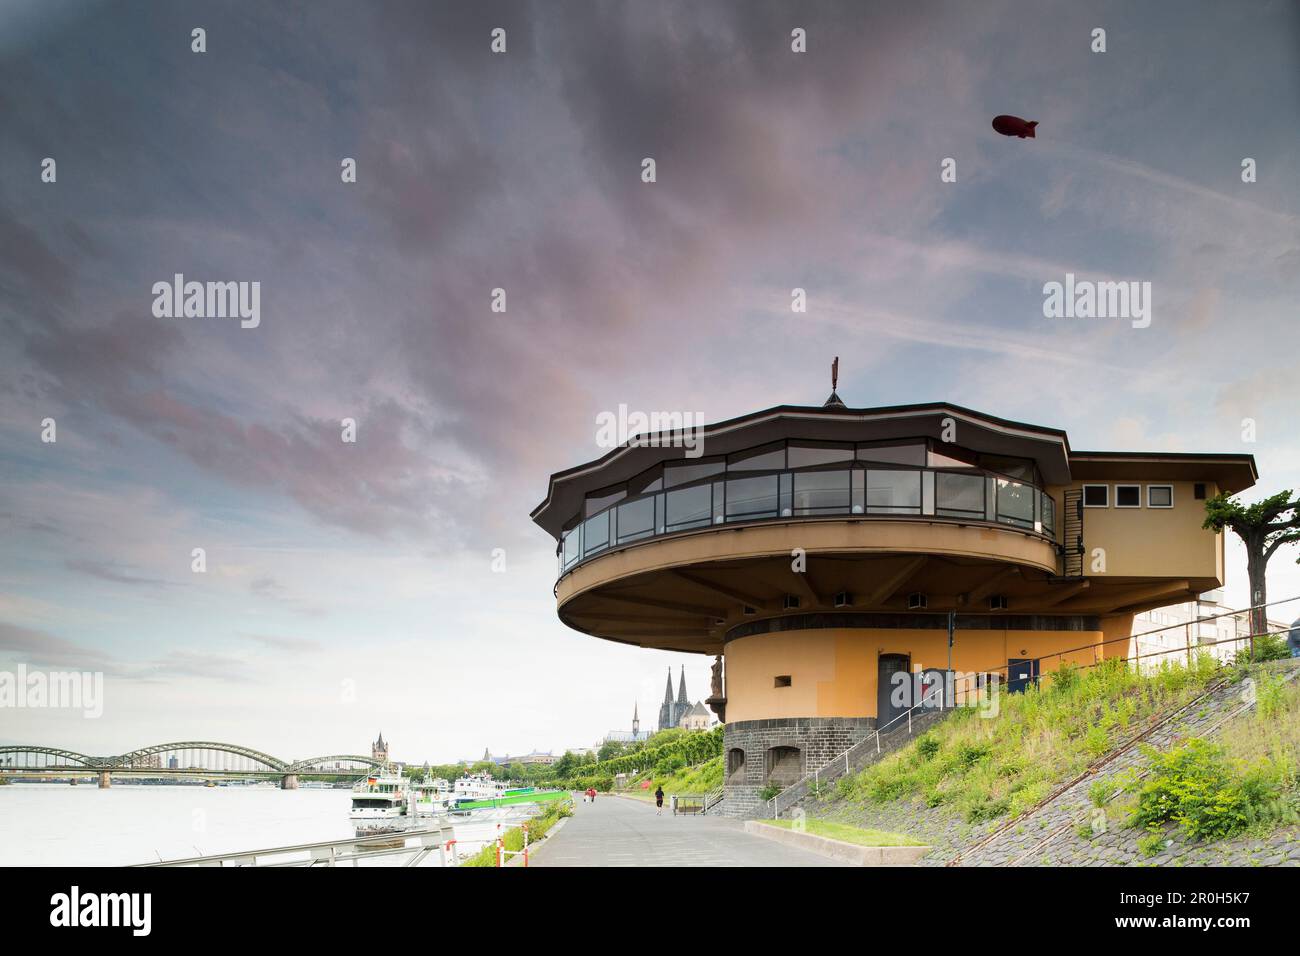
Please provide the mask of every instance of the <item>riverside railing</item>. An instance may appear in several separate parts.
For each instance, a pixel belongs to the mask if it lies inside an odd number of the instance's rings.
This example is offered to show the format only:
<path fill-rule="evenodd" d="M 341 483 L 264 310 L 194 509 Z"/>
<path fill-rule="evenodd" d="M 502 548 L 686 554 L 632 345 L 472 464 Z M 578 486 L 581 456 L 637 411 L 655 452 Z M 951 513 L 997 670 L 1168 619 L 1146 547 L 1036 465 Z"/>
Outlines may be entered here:
<path fill-rule="evenodd" d="M 374 834 L 355 838 L 198 856 L 136 865 L 147 867 L 302 867 L 352 865 L 390 857 L 406 856 L 403 867 L 417 867 L 435 852 L 439 852 L 441 865 L 459 866 L 454 828 L 447 823 L 438 826 Z"/>

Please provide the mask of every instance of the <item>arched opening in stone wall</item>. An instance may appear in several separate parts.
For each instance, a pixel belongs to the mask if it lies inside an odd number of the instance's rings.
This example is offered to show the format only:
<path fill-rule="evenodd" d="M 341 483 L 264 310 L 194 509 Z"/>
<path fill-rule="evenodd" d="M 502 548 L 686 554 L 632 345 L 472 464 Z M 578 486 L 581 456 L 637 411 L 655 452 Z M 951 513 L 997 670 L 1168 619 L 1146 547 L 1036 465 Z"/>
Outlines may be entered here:
<path fill-rule="evenodd" d="M 774 746 L 767 751 L 767 767 L 766 782 L 773 786 L 788 786 L 798 781 L 803 776 L 802 754 L 799 748 L 788 746 Z"/>
<path fill-rule="evenodd" d="M 727 754 L 726 770 L 728 782 L 743 782 L 745 766 L 745 751 L 740 748 L 731 748 Z"/>

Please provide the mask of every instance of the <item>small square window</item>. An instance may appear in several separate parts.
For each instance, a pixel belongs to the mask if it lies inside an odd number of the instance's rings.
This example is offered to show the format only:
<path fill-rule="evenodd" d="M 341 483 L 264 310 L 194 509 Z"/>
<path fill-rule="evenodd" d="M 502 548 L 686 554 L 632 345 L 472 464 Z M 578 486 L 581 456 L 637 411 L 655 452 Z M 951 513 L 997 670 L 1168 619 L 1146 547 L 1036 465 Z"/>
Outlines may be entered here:
<path fill-rule="evenodd" d="M 1084 507 L 1095 508 L 1105 508 L 1109 506 L 1109 485 L 1098 485 L 1084 484 L 1083 489 L 1083 501 Z"/>
<path fill-rule="evenodd" d="M 1141 504 L 1141 485 L 1122 485 L 1116 484 L 1115 489 L 1115 508 L 1139 508 Z"/>
<path fill-rule="evenodd" d="M 1172 508 L 1172 485 L 1147 485 L 1147 507 L 1152 508 Z"/>
<path fill-rule="evenodd" d="M 777 688 L 790 687 L 792 683 L 791 675 L 781 675 L 774 678 L 774 686 Z"/>

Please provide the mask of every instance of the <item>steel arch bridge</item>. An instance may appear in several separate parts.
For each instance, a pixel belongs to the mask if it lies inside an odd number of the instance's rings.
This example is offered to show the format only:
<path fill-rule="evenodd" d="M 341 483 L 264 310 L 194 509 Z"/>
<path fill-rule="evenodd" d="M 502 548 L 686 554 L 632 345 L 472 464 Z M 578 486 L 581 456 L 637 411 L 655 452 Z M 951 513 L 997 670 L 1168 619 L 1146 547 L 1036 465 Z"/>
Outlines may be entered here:
<path fill-rule="evenodd" d="M 39 762 L 43 766 L 74 769 L 99 769 L 100 762 L 106 758 L 94 757 L 64 749 L 40 746 L 18 745 L 0 746 L 0 768 L 22 769 L 31 764 Z M 55 763 L 40 761 L 42 757 L 54 758 Z M 38 758 L 35 760 L 25 760 L 19 758 Z"/>
<path fill-rule="evenodd" d="M 118 755 L 102 756 L 89 755 L 67 749 L 40 745 L 0 745 L 0 771 L 85 771 L 143 773 L 208 773 L 249 776 L 310 774 L 336 776 L 354 776 L 384 767 L 384 763 L 369 756 L 354 754 L 331 754 L 300 760 L 284 760 L 250 747 L 215 741 L 178 741 L 147 746 Z M 177 755 L 177 766 L 163 765 L 163 755 Z"/>

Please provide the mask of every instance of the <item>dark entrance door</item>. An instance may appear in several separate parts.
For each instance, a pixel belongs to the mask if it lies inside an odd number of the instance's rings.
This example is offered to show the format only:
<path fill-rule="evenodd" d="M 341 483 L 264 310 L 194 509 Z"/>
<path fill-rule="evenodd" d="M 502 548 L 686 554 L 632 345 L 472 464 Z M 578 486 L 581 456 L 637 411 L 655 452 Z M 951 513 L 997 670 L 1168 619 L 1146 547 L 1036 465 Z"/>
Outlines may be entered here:
<path fill-rule="evenodd" d="M 912 685 L 907 681 L 894 676 L 900 673 L 907 674 L 910 669 L 910 659 L 907 655 L 895 654 L 883 654 L 879 656 L 878 671 L 877 729 L 883 730 L 890 721 L 904 713 L 912 706 Z"/>
<path fill-rule="evenodd" d="M 1008 668 L 1007 691 L 1012 693 L 1024 691 L 1031 682 L 1037 682 L 1039 675 L 1039 659 L 1009 659 Z"/>

